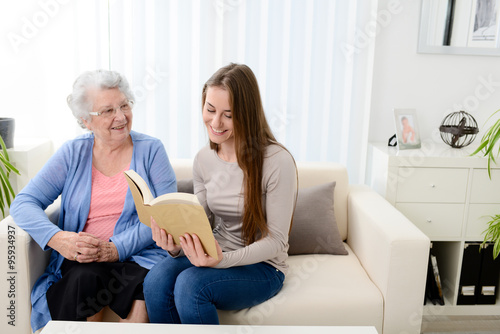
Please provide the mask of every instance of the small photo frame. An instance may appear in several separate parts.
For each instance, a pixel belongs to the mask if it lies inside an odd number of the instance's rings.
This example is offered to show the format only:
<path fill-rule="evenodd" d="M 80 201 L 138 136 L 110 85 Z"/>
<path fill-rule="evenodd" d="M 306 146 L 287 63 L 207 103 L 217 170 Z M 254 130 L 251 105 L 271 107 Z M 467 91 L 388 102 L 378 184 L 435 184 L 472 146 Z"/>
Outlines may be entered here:
<path fill-rule="evenodd" d="M 421 147 L 421 143 L 418 126 L 416 111 L 415 109 L 394 109 L 394 115 L 396 132 L 397 142 L 398 149 L 402 150 L 407 149 L 417 149 Z"/>

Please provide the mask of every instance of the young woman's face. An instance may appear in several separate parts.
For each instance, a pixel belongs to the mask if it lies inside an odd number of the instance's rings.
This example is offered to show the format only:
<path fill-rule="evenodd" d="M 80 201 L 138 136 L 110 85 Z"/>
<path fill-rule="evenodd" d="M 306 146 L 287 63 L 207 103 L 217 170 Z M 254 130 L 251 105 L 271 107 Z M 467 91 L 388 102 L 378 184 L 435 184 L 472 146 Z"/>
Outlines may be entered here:
<path fill-rule="evenodd" d="M 229 93 L 225 90 L 219 87 L 209 87 L 207 90 L 205 102 L 203 109 L 203 120 L 206 126 L 209 137 L 212 142 L 219 145 L 224 144 L 234 145 L 233 126 L 232 114 L 229 99 Z"/>

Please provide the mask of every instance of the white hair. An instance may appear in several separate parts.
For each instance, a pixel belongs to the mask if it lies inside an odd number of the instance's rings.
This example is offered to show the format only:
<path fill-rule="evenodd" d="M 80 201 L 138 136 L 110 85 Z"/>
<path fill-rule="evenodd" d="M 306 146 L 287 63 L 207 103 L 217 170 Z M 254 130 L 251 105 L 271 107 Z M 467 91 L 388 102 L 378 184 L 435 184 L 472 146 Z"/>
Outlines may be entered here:
<path fill-rule="evenodd" d="M 90 100 L 88 96 L 88 91 L 92 89 L 101 89 L 99 90 L 118 88 L 126 97 L 129 101 L 133 101 L 134 97 L 126 78 L 117 72 L 106 70 L 96 70 L 94 71 L 87 71 L 83 73 L 74 81 L 72 93 L 67 98 L 67 102 L 74 116 L 82 128 L 85 128 L 82 118 L 89 122 L 90 118 L 89 112 L 91 112 L 93 108 L 93 101 Z"/>

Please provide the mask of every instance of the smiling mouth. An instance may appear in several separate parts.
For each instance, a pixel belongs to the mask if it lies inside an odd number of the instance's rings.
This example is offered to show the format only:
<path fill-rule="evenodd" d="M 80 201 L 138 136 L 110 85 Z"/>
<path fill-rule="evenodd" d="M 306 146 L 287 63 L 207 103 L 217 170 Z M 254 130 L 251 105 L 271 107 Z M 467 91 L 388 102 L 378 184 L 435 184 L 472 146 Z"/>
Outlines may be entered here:
<path fill-rule="evenodd" d="M 112 127 L 113 130 L 120 130 L 126 127 L 126 124 L 118 126 L 115 127 Z"/>
<path fill-rule="evenodd" d="M 221 135 L 225 133 L 226 132 L 228 131 L 226 130 L 218 130 L 214 129 L 211 125 L 210 128 L 213 134 L 214 133 L 216 135 Z"/>

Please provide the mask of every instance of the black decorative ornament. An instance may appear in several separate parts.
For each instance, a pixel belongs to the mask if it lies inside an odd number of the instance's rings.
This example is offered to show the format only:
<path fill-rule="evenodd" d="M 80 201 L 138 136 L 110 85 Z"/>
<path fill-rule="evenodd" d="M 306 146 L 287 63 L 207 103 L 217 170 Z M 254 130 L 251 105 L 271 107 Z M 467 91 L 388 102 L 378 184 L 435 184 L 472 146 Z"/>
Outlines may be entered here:
<path fill-rule="evenodd" d="M 474 140 L 479 130 L 476 122 L 472 115 L 464 111 L 460 111 L 458 112 L 454 112 L 446 116 L 443 120 L 439 128 L 441 137 L 444 142 L 454 148 L 461 148 L 471 144 Z"/>

